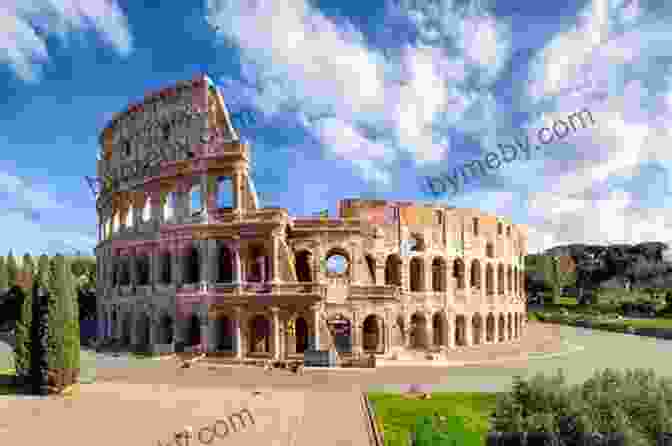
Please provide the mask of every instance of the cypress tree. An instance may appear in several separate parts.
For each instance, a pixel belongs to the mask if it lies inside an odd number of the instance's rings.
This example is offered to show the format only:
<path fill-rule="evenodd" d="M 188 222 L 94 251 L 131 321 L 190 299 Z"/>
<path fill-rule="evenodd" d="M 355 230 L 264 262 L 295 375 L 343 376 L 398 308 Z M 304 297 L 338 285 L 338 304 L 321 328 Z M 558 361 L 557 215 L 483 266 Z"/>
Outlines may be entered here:
<path fill-rule="evenodd" d="M 49 312 L 48 317 L 48 329 L 49 333 L 48 352 L 49 370 L 53 385 L 58 388 L 62 386 L 63 378 L 63 372 L 66 367 L 68 354 L 66 342 L 65 316 L 66 304 L 65 299 L 66 295 L 65 278 L 65 262 L 63 256 L 59 254 L 52 258 L 49 264 L 48 290 L 49 290 L 48 308 Z"/>
<path fill-rule="evenodd" d="M 31 257 L 27 253 L 24 257 L 24 265 L 25 279 L 23 291 L 23 299 L 18 320 L 16 324 L 16 340 L 14 349 L 15 353 L 16 375 L 19 377 L 25 377 L 29 375 L 31 363 L 31 330 L 33 315 L 32 303 L 34 267 Z"/>
<path fill-rule="evenodd" d="M 22 287 L 27 294 L 32 293 L 32 285 L 33 277 L 35 273 L 35 268 L 33 260 L 30 254 L 26 253 L 23 257 L 22 263 L 23 279 L 22 283 Z"/>
<path fill-rule="evenodd" d="M 74 383 L 79 375 L 80 363 L 80 341 L 79 312 L 77 300 L 77 294 L 76 279 L 72 271 L 71 265 L 67 265 L 65 269 L 65 291 L 66 293 L 64 301 L 65 331 L 65 345 L 67 353 L 66 361 L 66 383 L 70 384 Z"/>
<path fill-rule="evenodd" d="M 33 280 L 32 309 L 33 319 L 31 325 L 31 363 L 30 374 L 33 393 L 39 395 L 48 395 L 48 358 L 49 352 L 48 307 L 49 301 L 48 292 L 45 281 L 48 274 L 49 262 L 46 255 L 42 255 L 38 262 L 38 266 L 34 281 Z"/>
<path fill-rule="evenodd" d="M 8 285 L 10 288 L 17 284 L 18 274 L 18 267 L 15 259 L 11 249 L 10 249 L 8 254 L 6 263 L 7 267 L 7 271 Z"/>
<path fill-rule="evenodd" d="M 0 293 L 4 293 L 8 291 L 9 287 L 8 277 L 7 272 L 7 267 L 4 259 L 1 255 L 0 258 Z"/>

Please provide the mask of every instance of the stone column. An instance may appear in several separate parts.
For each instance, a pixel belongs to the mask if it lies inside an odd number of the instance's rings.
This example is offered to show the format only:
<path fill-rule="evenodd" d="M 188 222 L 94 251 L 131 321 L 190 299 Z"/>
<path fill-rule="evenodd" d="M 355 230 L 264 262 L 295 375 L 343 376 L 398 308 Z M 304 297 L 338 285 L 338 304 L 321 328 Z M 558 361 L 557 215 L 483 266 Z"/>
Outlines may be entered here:
<path fill-rule="evenodd" d="M 270 271 L 270 277 L 266 279 L 273 283 L 277 283 L 280 282 L 279 261 L 279 256 L 280 252 L 279 245 L 279 241 L 277 236 L 273 235 L 271 239 L 270 248 L 270 256 L 269 256 L 271 264 Z"/>
<path fill-rule="evenodd" d="M 376 347 L 376 351 L 384 351 L 385 341 L 386 336 L 385 335 L 385 331 L 386 323 L 385 325 L 382 317 L 377 317 L 376 320 L 377 330 L 379 334 L 378 338 L 378 342 Z"/>
<path fill-rule="evenodd" d="M 270 308 L 272 315 L 273 343 L 273 349 L 272 356 L 273 354 L 273 359 L 278 360 L 280 359 L 280 328 L 279 311 L 280 311 L 278 307 L 272 307 Z"/>
<path fill-rule="evenodd" d="M 242 269 L 242 257 L 240 252 L 241 248 L 239 243 L 233 247 L 234 267 L 234 283 L 238 284 L 242 284 L 243 280 Z"/>
<path fill-rule="evenodd" d="M 431 349 L 434 346 L 433 341 L 434 341 L 433 336 L 433 323 L 431 315 L 431 312 L 426 312 L 425 315 L 426 324 L 425 331 L 425 335 L 427 339 L 426 346 L 427 349 Z"/>
<path fill-rule="evenodd" d="M 243 177 L 241 171 L 235 171 L 233 175 L 232 181 L 233 185 L 233 199 L 234 213 L 238 214 L 242 213 L 242 188 Z"/>
<path fill-rule="evenodd" d="M 495 317 L 494 321 L 494 338 L 493 343 L 497 343 L 499 342 L 498 335 L 499 332 L 498 327 L 498 320 L 496 316 L 497 315 L 492 315 Z"/>
<path fill-rule="evenodd" d="M 315 350 L 319 350 L 321 345 L 320 340 L 320 312 L 321 306 L 318 304 L 311 307 L 311 309 L 313 312 L 313 332 L 314 330 L 313 339 L 313 345 Z"/>
<path fill-rule="evenodd" d="M 242 309 L 239 307 L 234 307 L 234 319 L 233 323 L 234 327 L 235 347 L 235 358 L 238 360 L 242 360 L 243 358 L 242 329 L 241 331 L 242 319 Z"/>
<path fill-rule="evenodd" d="M 455 319 L 452 315 L 447 312 L 444 312 L 445 326 L 446 327 L 445 332 L 445 344 L 448 348 L 453 349 L 455 348 Z"/>
<path fill-rule="evenodd" d="M 212 351 L 210 331 L 210 318 L 209 318 L 207 305 L 204 305 L 200 310 L 199 318 L 201 326 L 200 329 L 201 341 L 201 345 L 204 352 L 210 352 Z"/>
<path fill-rule="evenodd" d="M 351 326 L 352 354 L 361 354 L 362 350 L 362 342 L 361 340 L 362 334 L 360 330 L 362 329 L 357 312 L 353 311 L 352 313 Z"/>
<path fill-rule="evenodd" d="M 201 215 L 207 219 L 208 215 L 208 174 L 204 173 L 200 175 L 200 188 L 201 190 L 200 197 L 201 211 L 202 209 Z"/>
<path fill-rule="evenodd" d="M 198 241 L 199 249 L 200 272 L 199 270 L 200 280 L 201 284 L 210 282 L 209 265 L 210 267 L 209 258 L 209 249 L 208 251 L 209 240 L 204 239 Z"/>

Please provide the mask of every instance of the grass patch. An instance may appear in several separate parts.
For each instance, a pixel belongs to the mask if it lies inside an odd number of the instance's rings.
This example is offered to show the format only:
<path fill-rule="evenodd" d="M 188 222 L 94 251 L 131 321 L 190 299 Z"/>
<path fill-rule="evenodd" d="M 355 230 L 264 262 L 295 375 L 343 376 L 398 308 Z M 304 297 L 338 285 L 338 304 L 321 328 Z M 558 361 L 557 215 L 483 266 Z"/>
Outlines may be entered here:
<path fill-rule="evenodd" d="M 477 432 L 483 445 L 490 429 L 490 416 L 495 409 L 497 393 L 449 393 L 443 392 L 431 393 L 431 399 L 423 400 L 404 399 L 401 394 L 378 392 L 370 392 L 367 397 L 373 403 L 376 416 L 382 420 L 386 446 L 407 446 L 409 434 L 415 425 L 417 417 L 424 415 L 432 417 L 436 414 L 446 417 L 456 416 L 462 419 L 467 431 Z"/>

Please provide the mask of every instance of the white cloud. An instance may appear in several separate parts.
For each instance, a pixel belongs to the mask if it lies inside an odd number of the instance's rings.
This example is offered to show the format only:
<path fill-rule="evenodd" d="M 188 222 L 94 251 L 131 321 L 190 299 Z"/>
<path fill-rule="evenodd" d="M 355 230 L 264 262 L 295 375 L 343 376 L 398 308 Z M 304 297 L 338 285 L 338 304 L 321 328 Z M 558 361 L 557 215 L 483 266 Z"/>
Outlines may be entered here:
<path fill-rule="evenodd" d="M 445 133 L 447 125 L 461 126 L 475 120 L 488 121 L 487 132 L 492 130 L 491 116 L 481 115 L 485 109 L 475 93 L 478 88 L 465 86 L 468 73 L 476 71 L 484 73 L 480 82 L 484 85 L 492 82 L 509 58 L 509 38 L 505 29 L 482 11 L 460 9 L 448 0 L 420 11 L 387 10 L 388 14 L 404 14 L 407 20 L 415 20 L 418 30 L 431 41 L 421 41 L 416 48 L 404 42 L 398 55 L 384 57 L 379 50 L 368 48 L 362 35 L 351 23 L 337 24 L 302 0 L 289 0 L 282 2 L 228 2 L 208 0 L 208 22 L 229 40 L 235 41 L 240 47 L 244 65 L 254 66 L 245 70 L 247 81 L 262 85 L 252 102 L 270 116 L 279 112 L 288 104 L 297 109 L 305 124 L 318 121 L 326 115 L 335 118 L 327 125 L 331 130 L 340 121 L 340 137 L 324 128 L 327 124 L 318 124 L 319 130 L 312 130 L 327 151 L 356 165 L 378 159 L 381 152 L 386 152 L 385 163 L 376 165 L 381 173 L 397 160 L 397 153 L 408 152 L 417 164 L 439 161 L 450 148 Z M 397 140 L 386 140 L 383 148 L 378 140 L 353 130 L 362 126 L 395 136 Z M 457 49 L 449 53 L 444 48 L 447 39 L 453 40 Z M 344 149 L 337 144 L 355 139 L 355 148 Z M 472 133 L 478 138 L 484 137 L 482 125 Z M 257 32 L 260 28 L 266 31 L 263 35 Z M 387 175 L 373 175 L 383 179 Z"/>
<path fill-rule="evenodd" d="M 128 55 L 133 47 L 126 18 L 115 0 L 88 0 L 84 1 L 74 0 L 9 0 L 0 5 L 0 61 L 10 64 L 19 78 L 25 81 L 36 81 L 39 77 L 41 63 L 47 62 L 49 58 L 45 40 L 50 35 L 55 35 L 64 41 L 68 32 L 90 29 L 97 31 L 103 39 L 113 46 L 122 55 Z"/>

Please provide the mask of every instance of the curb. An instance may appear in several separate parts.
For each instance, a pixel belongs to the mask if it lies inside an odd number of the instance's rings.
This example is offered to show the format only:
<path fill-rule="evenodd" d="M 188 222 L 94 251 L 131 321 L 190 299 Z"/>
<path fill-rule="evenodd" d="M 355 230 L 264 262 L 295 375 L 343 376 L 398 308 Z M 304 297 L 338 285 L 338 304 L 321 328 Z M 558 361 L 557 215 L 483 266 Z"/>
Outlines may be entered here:
<path fill-rule="evenodd" d="M 369 439 L 369 446 L 384 446 L 383 439 L 381 434 L 378 429 L 371 403 L 368 398 L 365 392 L 361 392 L 360 400 Z"/>

